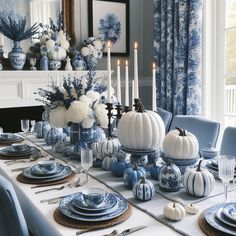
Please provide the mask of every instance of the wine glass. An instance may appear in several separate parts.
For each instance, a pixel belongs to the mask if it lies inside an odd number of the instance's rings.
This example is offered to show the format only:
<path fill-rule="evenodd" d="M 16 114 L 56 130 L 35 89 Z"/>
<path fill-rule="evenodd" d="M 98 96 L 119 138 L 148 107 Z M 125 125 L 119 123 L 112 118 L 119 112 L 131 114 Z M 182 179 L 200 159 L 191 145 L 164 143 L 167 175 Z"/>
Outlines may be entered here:
<path fill-rule="evenodd" d="M 233 156 L 225 155 L 222 155 L 218 156 L 218 161 L 219 177 L 222 181 L 224 185 L 225 200 L 227 200 L 228 186 L 229 182 L 234 179 L 234 175 L 235 161 L 235 157 Z"/>
<path fill-rule="evenodd" d="M 86 184 L 88 184 L 88 171 L 91 166 L 92 166 L 93 162 L 93 156 L 92 149 L 91 149 L 86 146 L 87 147 L 82 147 L 81 150 L 81 165 L 84 170 L 85 170 L 86 174 Z"/>
<path fill-rule="evenodd" d="M 21 130 L 22 130 L 26 140 L 27 136 L 27 132 L 28 132 L 30 127 L 29 126 L 30 120 L 28 119 L 21 119 Z"/>
<path fill-rule="evenodd" d="M 30 69 L 32 70 L 36 70 L 36 67 L 35 67 L 37 59 L 35 58 L 30 58 L 30 65 L 31 65 Z"/>

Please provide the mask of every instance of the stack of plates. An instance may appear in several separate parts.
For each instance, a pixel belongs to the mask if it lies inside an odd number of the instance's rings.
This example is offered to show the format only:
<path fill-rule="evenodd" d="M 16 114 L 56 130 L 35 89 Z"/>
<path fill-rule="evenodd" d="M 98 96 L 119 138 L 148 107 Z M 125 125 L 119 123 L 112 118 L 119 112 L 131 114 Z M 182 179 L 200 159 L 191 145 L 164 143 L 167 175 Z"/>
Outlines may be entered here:
<path fill-rule="evenodd" d="M 68 196 L 62 199 L 59 205 L 59 209 L 61 213 L 70 218 L 74 220 L 76 220 L 88 222 L 98 222 L 103 221 L 110 220 L 121 215 L 122 214 L 127 210 L 128 206 L 128 204 L 126 200 L 122 197 L 118 195 L 113 193 L 109 193 L 104 201 L 100 204 L 94 208 L 89 207 L 84 201 L 83 198 L 81 191 L 80 193 L 76 193 Z"/>
<path fill-rule="evenodd" d="M 9 133 L 4 133 L 0 134 L 0 145 L 9 145 L 15 143 L 20 142 L 24 140 L 23 138 L 15 134 Z"/>
<path fill-rule="evenodd" d="M 230 235 L 236 235 L 236 203 L 229 203 L 227 204 L 220 204 L 212 207 L 206 210 L 204 216 L 208 224 L 212 226 L 214 228 L 223 233 L 226 233 Z"/>
<path fill-rule="evenodd" d="M 211 160 L 206 163 L 206 168 L 212 173 L 215 178 L 219 178 L 218 165 L 218 163 L 216 159 L 213 159 Z M 236 165 L 235 167 L 234 178 L 236 178 Z"/>
<path fill-rule="evenodd" d="M 67 177 L 72 173 L 72 169 L 68 166 L 65 166 L 61 164 L 57 163 L 55 166 L 55 168 L 49 171 L 46 170 L 41 168 L 40 167 L 38 164 L 36 164 L 30 167 L 25 168 L 22 172 L 21 174 L 25 177 L 29 179 L 38 181 L 43 182 L 49 182 L 53 181 L 60 180 Z"/>
<path fill-rule="evenodd" d="M 27 145 L 23 145 L 26 147 L 21 150 L 17 150 L 15 149 L 11 146 L 6 147 L 0 150 L 0 156 L 4 157 L 8 159 L 17 159 L 30 157 L 33 154 L 37 154 L 35 153 L 40 151 L 35 147 Z"/>

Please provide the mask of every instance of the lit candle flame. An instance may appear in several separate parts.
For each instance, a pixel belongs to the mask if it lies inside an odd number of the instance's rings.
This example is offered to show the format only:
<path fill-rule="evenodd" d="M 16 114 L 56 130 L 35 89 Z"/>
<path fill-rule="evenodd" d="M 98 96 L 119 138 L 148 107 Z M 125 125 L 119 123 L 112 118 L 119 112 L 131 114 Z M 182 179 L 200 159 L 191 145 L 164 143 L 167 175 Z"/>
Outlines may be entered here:
<path fill-rule="evenodd" d="M 125 61 L 126 66 L 128 66 L 128 60 Z"/>
<path fill-rule="evenodd" d="M 137 49 L 138 47 L 138 43 L 136 41 L 134 44 L 134 48 Z"/>
<path fill-rule="evenodd" d="M 111 42 L 109 40 L 107 43 L 107 47 L 110 48 L 111 46 Z"/>
<path fill-rule="evenodd" d="M 120 60 L 118 58 L 117 62 L 117 66 L 120 66 Z"/>
<path fill-rule="evenodd" d="M 153 69 L 156 69 L 156 66 L 154 62 L 153 65 Z"/>

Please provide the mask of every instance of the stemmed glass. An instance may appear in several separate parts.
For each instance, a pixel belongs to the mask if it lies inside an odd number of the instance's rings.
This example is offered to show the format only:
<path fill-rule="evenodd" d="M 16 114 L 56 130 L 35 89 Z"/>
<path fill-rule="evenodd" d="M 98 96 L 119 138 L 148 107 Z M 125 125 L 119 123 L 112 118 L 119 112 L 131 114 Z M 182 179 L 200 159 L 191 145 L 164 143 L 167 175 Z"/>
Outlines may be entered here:
<path fill-rule="evenodd" d="M 30 58 L 30 62 L 31 68 L 29 69 L 34 70 L 36 70 L 36 66 L 35 68 L 36 62 L 36 58 Z"/>
<path fill-rule="evenodd" d="M 218 161 L 219 177 L 222 181 L 224 185 L 225 200 L 227 200 L 228 186 L 230 181 L 234 179 L 234 175 L 235 161 L 235 157 L 233 156 L 225 155 L 222 155 L 218 156 Z"/>
<path fill-rule="evenodd" d="M 25 140 L 27 137 L 27 132 L 28 132 L 30 127 L 29 126 L 30 120 L 28 119 L 21 119 L 21 129 L 23 132 L 24 137 L 25 135 Z"/>
<path fill-rule="evenodd" d="M 84 170 L 85 170 L 86 174 L 86 184 L 88 184 L 88 171 L 91 166 L 92 166 L 93 162 L 93 156 L 92 149 L 88 148 L 87 145 L 81 148 L 81 165 Z"/>

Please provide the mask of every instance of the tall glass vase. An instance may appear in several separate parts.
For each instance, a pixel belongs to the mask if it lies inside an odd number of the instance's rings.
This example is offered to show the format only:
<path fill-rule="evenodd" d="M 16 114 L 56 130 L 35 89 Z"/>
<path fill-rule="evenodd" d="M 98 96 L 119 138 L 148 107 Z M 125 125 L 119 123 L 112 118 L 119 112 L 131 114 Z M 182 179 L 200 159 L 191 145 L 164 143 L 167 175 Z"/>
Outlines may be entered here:
<path fill-rule="evenodd" d="M 8 57 L 9 55 L 9 60 L 11 65 L 14 70 L 22 70 L 23 67 L 25 63 L 26 59 L 26 54 L 23 52 L 21 47 L 20 46 L 20 41 L 13 41 L 13 45 L 14 45 L 11 52 L 9 52 Z"/>

